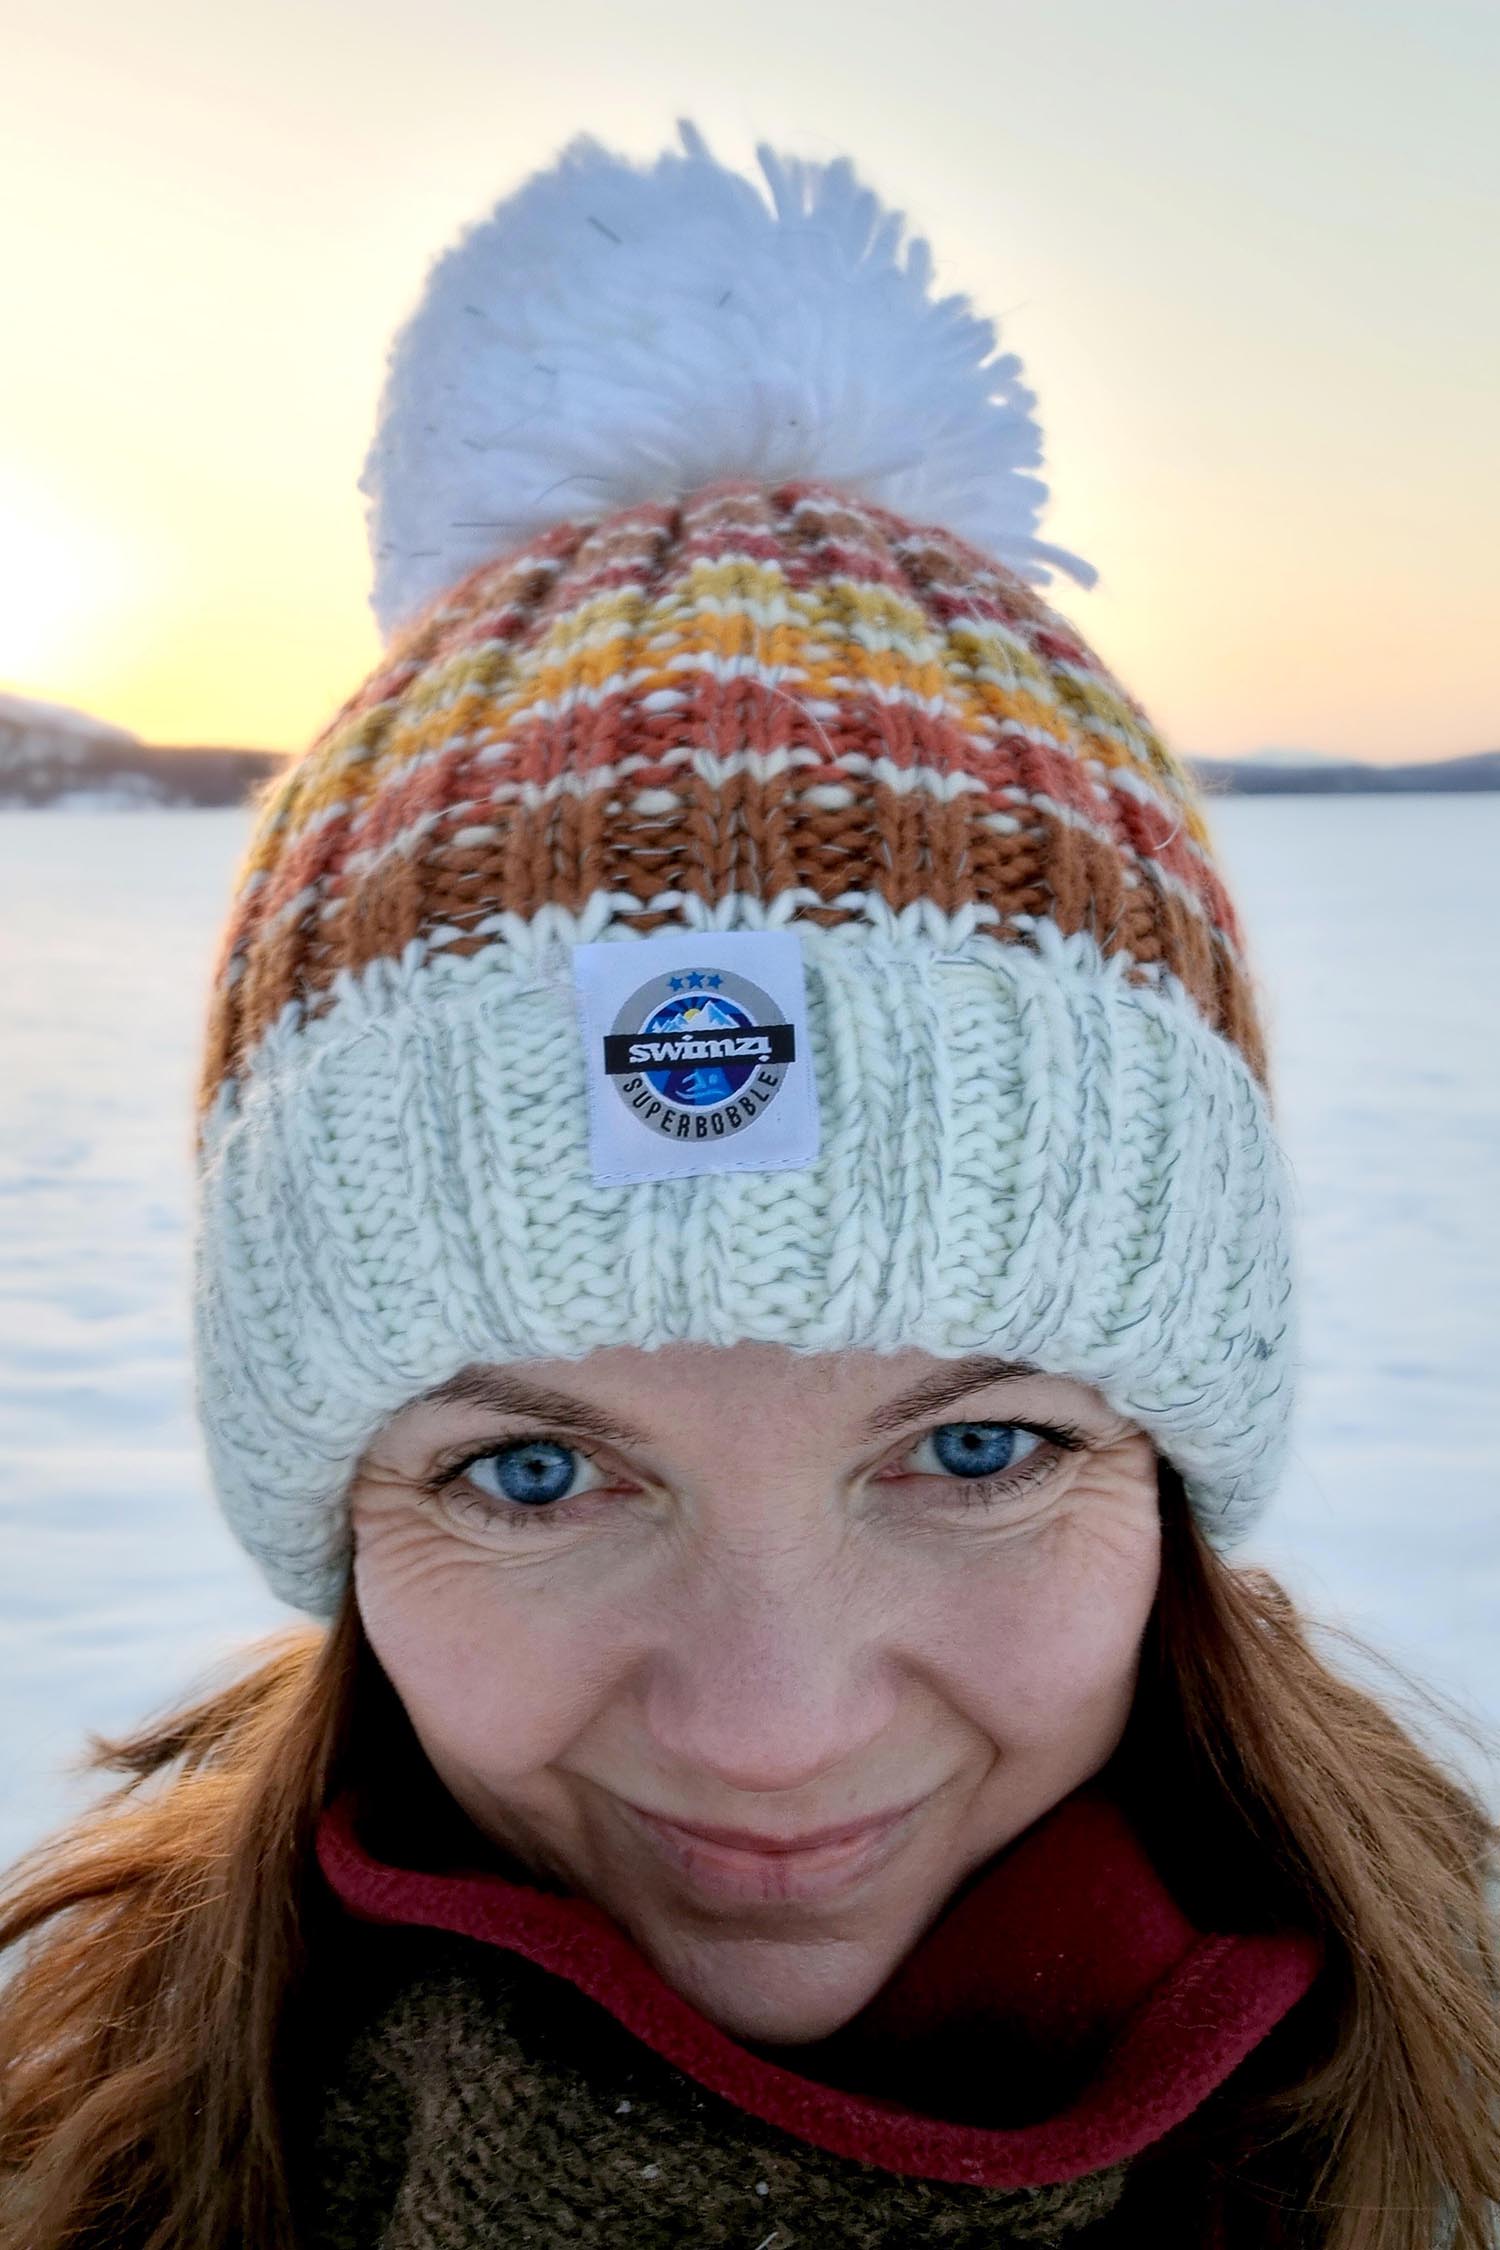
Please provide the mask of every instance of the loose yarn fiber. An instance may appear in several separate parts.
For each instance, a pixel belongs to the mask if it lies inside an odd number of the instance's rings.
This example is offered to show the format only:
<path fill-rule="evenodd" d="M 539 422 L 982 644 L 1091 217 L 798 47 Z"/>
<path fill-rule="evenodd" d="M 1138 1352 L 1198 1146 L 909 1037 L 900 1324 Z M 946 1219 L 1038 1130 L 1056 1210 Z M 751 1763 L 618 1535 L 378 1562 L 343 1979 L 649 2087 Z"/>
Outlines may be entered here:
<path fill-rule="evenodd" d="M 1191 778 L 1133 699 L 1038 590 L 1053 563 L 1089 584 L 1091 566 L 1038 541 L 1040 440 L 1018 364 L 960 298 L 930 300 L 931 260 L 840 161 L 818 168 L 760 152 L 773 207 L 681 125 L 685 151 L 641 170 L 582 136 L 444 254 L 396 342 L 365 476 L 382 660 L 259 802 L 215 962 L 197 1107 L 194 1339 L 198 1407 L 215 1488 L 232 1526 L 285 1600 L 329 1616 L 348 1572 L 347 1482 L 386 1417 L 463 1366 L 681 1341 L 1002 1354 L 1092 1382 L 1175 1460 L 1210 1537 L 1238 1538 L 1274 1490 L 1286 1448 L 1295 1354 L 1292 1201 L 1245 942 Z M 796 933 L 821 1134 L 811 1162 L 604 1185 L 590 1167 L 588 1064 L 574 1007 L 574 950 L 671 931 Z"/>

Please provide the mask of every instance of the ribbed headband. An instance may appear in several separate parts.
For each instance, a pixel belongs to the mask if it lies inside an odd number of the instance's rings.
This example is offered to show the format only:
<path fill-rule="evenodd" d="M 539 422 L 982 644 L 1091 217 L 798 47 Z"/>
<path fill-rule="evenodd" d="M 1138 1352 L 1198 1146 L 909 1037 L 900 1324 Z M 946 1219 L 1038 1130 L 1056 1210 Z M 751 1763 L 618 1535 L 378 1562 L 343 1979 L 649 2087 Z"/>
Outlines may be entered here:
<path fill-rule="evenodd" d="M 1073 627 L 1035 592 L 1039 546 L 1029 394 L 954 366 L 953 327 L 993 339 L 954 299 L 928 305 L 924 245 L 892 264 L 893 229 L 847 171 L 763 162 L 778 218 L 681 128 L 689 153 L 642 174 L 581 140 L 439 264 L 396 350 L 371 468 L 372 534 L 408 516 L 376 576 L 391 641 L 373 674 L 261 797 L 217 958 L 199 1103 L 194 1317 L 198 1405 L 212 1477 L 229 1521 L 283 1599 L 326 1617 L 349 1568 L 348 1480 L 386 1418 L 463 1367 L 681 1341 L 1001 1354 L 1090 1382 L 1177 1464 L 1208 1536 L 1223 1544 L 1251 1523 L 1281 1472 L 1294 1374 L 1291 1179 L 1277 1139 L 1245 945 L 1189 774 Z M 464 569 L 401 547 L 436 487 L 450 523 L 463 513 L 448 472 L 472 436 L 472 517 L 516 521 L 546 478 L 522 453 L 497 467 L 476 437 L 512 404 L 498 360 L 446 361 L 457 300 L 523 335 L 573 261 L 575 332 L 553 308 L 552 365 L 575 371 L 579 456 L 619 468 L 602 508 L 573 511 Z M 640 391 L 672 342 L 621 344 L 582 247 L 586 217 L 635 259 L 614 283 L 638 307 L 653 305 L 652 260 L 687 294 L 659 315 L 716 400 L 734 381 L 701 338 L 727 288 L 751 299 L 732 362 L 774 337 L 779 286 L 809 332 L 805 366 L 776 357 L 779 411 L 694 486 L 642 466 Z M 885 324 L 903 430 L 956 431 L 1004 472 L 969 478 L 990 546 L 888 504 L 873 366 L 857 339 L 870 299 Z M 797 404 L 854 384 L 857 361 L 870 457 L 831 475 L 773 473 Z M 816 329 L 797 249 L 828 260 L 841 244 L 848 319 L 827 271 Z M 700 242 L 706 170 L 728 198 L 723 227 Z M 412 400 L 452 391 L 421 443 Z M 537 458 L 553 471 L 565 401 Z M 434 358 L 462 380 L 416 380 Z"/>

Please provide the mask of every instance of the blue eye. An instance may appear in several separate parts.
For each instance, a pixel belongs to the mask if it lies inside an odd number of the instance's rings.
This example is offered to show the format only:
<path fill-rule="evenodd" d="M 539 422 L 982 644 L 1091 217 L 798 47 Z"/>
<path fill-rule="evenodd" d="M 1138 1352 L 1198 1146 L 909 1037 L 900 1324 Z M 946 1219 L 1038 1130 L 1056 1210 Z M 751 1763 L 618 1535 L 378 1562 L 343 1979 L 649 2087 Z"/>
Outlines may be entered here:
<path fill-rule="evenodd" d="M 572 1448 L 551 1440 L 522 1439 L 482 1455 L 469 1469 L 491 1464 L 500 1493 L 492 1495 L 529 1507 L 543 1507 L 572 1496 L 582 1457 Z"/>
<path fill-rule="evenodd" d="M 937 1462 L 936 1468 L 923 1467 L 921 1473 L 938 1474 L 975 1479 L 995 1477 L 1025 1457 L 1045 1440 L 1017 1424 L 1001 1422 L 956 1422 L 937 1426 L 913 1450 L 918 1454 L 929 1445 Z"/>

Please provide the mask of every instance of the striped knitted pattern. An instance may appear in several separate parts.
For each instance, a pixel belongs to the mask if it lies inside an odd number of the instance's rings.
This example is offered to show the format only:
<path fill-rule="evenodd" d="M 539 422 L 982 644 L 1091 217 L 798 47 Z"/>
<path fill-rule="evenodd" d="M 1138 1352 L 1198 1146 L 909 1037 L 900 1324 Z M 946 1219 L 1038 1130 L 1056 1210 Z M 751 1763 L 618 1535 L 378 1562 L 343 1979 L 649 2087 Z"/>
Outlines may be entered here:
<path fill-rule="evenodd" d="M 198 1400 L 213 1481 L 230 1523 L 289 1602 L 331 1615 L 349 1565 L 348 1478 L 386 1418 L 466 1365 L 581 1356 L 607 1346 L 771 1341 L 804 1351 L 1002 1352 L 1092 1383 L 1172 1458 L 1210 1535 L 1237 1536 L 1271 1493 L 1285 1445 L 1293 1334 L 1289 1202 L 1245 948 L 1190 778 L 1099 659 L 1020 577 L 959 539 L 821 483 L 735 481 L 561 525 L 465 575 L 396 636 L 375 672 L 260 798 L 214 968 L 198 1103 L 194 1321 Z M 807 983 L 807 1061 L 818 1104 L 818 1152 L 799 1165 L 617 1181 L 590 1169 L 587 1077 L 571 973 L 580 944 L 780 928 L 795 933 Z"/>
<path fill-rule="evenodd" d="M 601 521 L 573 521 L 470 573 L 399 636 L 377 669 L 264 795 L 217 963 L 198 1107 L 228 1106 L 268 1027 L 313 1020 L 331 1005 L 340 972 L 505 944 L 506 918 L 591 907 L 593 935 L 618 922 L 643 933 L 678 923 L 688 896 L 714 907 L 717 927 L 735 926 L 737 901 L 780 902 L 802 923 L 830 926 L 891 911 L 937 934 L 970 927 L 1027 947 L 1039 917 L 1128 958 L 1128 982 L 1174 980 L 1264 1086 L 1268 1068 L 1234 908 L 1217 871 L 1198 793 L 1139 707 L 1074 631 L 1021 578 L 959 539 L 823 486 L 728 480 L 678 503 L 632 506 Z"/>

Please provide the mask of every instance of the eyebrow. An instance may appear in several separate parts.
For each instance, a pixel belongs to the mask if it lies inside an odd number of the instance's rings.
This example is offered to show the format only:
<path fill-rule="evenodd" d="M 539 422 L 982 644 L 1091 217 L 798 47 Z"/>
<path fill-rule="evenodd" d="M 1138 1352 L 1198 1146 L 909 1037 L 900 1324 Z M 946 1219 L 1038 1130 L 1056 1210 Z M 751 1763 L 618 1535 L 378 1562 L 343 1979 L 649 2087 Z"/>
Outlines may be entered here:
<path fill-rule="evenodd" d="M 420 1394 L 417 1404 L 464 1404 L 561 1425 L 604 1442 L 639 1446 L 649 1442 L 643 1433 L 568 1393 L 533 1385 L 498 1368 L 470 1366 L 436 1388 Z"/>
<path fill-rule="evenodd" d="M 875 1411 L 867 1420 L 866 1429 L 869 1435 L 883 1435 L 917 1417 L 933 1413 L 978 1388 L 1040 1375 L 1044 1371 L 1030 1362 L 986 1357 L 962 1360 L 929 1377 Z"/>
<path fill-rule="evenodd" d="M 463 1404 L 565 1426 L 607 1444 L 646 1446 L 651 1442 L 646 1434 L 565 1392 L 537 1386 L 501 1368 L 470 1366 L 436 1388 L 420 1394 L 418 1404 Z M 885 1435 L 913 1419 L 935 1413 L 975 1389 L 1043 1374 L 1043 1370 L 1028 1361 L 981 1357 L 956 1362 L 879 1407 L 865 1422 L 866 1435 Z"/>

